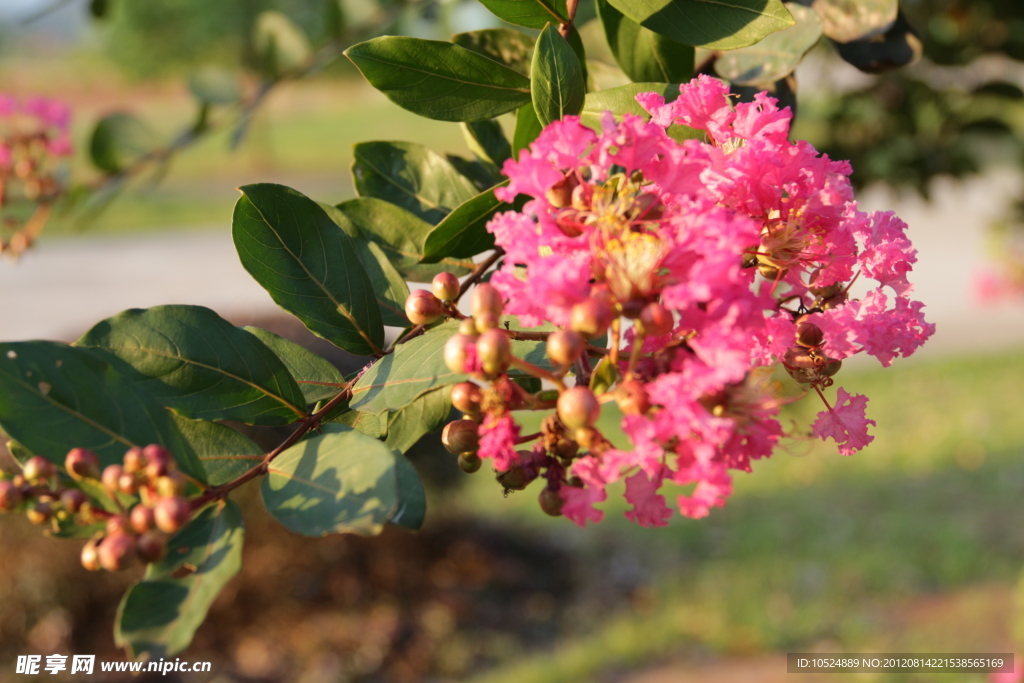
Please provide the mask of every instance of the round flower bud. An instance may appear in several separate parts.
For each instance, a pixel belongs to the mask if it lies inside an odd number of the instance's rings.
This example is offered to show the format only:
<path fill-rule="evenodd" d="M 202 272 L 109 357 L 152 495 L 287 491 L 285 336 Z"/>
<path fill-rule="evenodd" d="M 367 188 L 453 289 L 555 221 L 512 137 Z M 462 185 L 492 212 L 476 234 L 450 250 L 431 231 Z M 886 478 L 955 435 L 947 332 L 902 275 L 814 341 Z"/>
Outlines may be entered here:
<path fill-rule="evenodd" d="M 499 472 L 496 476 L 497 481 L 506 489 L 511 490 L 524 490 L 534 477 L 530 477 L 524 468 L 520 465 L 514 464 L 509 469 L 504 472 Z"/>
<path fill-rule="evenodd" d="M 184 495 L 187 488 L 187 481 L 183 475 L 178 472 L 171 472 L 157 479 L 156 484 L 157 495 L 166 498 Z"/>
<path fill-rule="evenodd" d="M 480 314 L 472 318 L 475 328 L 477 334 L 481 334 L 491 329 L 498 327 L 500 320 L 500 316 L 489 314 Z"/>
<path fill-rule="evenodd" d="M 142 448 L 136 447 L 131 447 L 125 454 L 123 458 L 123 467 L 125 472 L 134 473 L 140 472 L 146 468 L 147 461 Z"/>
<path fill-rule="evenodd" d="M 500 292 L 494 286 L 489 283 L 481 283 L 474 288 L 472 299 L 472 314 L 474 318 L 489 317 L 496 318 L 502 314 L 503 308 L 503 298 Z"/>
<path fill-rule="evenodd" d="M 89 540 L 83 547 L 80 558 L 82 566 L 89 571 L 98 571 L 102 568 L 99 560 L 98 549 L 98 545 L 96 540 Z"/>
<path fill-rule="evenodd" d="M 460 284 L 457 277 L 453 274 L 449 272 L 440 272 L 432 279 L 432 287 L 433 295 L 438 299 L 444 301 L 450 301 L 458 297 L 460 290 Z"/>
<path fill-rule="evenodd" d="M 153 528 L 155 521 L 153 508 L 140 504 L 132 508 L 130 515 L 130 525 L 133 531 L 140 534 L 144 533 Z"/>
<path fill-rule="evenodd" d="M 65 469 L 71 477 L 78 480 L 85 479 L 99 479 L 100 474 L 98 457 L 93 452 L 83 448 L 74 448 L 67 454 L 65 462 Z"/>
<path fill-rule="evenodd" d="M 135 495 L 138 491 L 138 483 L 134 474 L 127 472 L 122 472 L 117 482 L 117 487 L 119 491 L 127 495 Z"/>
<path fill-rule="evenodd" d="M 482 465 L 482 459 L 474 453 L 464 453 L 459 455 L 458 460 L 458 465 L 465 473 L 470 474 L 474 473 L 480 470 Z"/>
<path fill-rule="evenodd" d="M 143 450 L 143 454 L 147 462 L 146 469 L 146 475 L 150 480 L 155 481 L 159 476 L 163 476 L 173 464 L 174 460 L 173 456 L 170 451 L 158 444 L 149 444 Z"/>
<path fill-rule="evenodd" d="M 130 566 L 136 555 L 136 542 L 133 536 L 123 532 L 107 535 L 100 544 L 98 550 L 98 557 L 101 567 L 109 571 L 120 571 Z"/>
<path fill-rule="evenodd" d="M 446 341 L 444 349 L 444 358 L 446 365 L 452 372 L 461 374 L 465 372 L 465 366 L 470 349 L 474 343 L 474 339 L 466 335 L 460 334 L 455 334 Z"/>
<path fill-rule="evenodd" d="M 471 338 L 474 339 L 478 336 L 479 332 L 477 328 L 476 323 L 472 318 L 467 318 L 460 321 L 459 328 L 459 333 Z"/>
<path fill-rule="evenodd" d="M 107 519 L 106 526 L 106 533 L 108 534 L 126 533 L 129 529 L 129 521 L 127 517 L 123 515 L 115 515 Z"/>
<path fill-rule="evenodd" d="M 88 501 L 88 496 L 82 491 L 78 489 L 67 489 L 61 493 L 60 498 L 61 506 L 70 513 L 75 514 L 79 512 Z"/>
<path fill-rule="evenodd" d="M 26 515 L 31 523 L 39 525 L 47 522 L 52 517 L 53 511 L 52 505 L 48 500 L 38 500 L 26 511 Z"/>
<path fill-rule="evenodd" d="M 796 328 L 796 342 L 801 346 L 809 348 L 814 348 L 820 346 L 824 341 L 823 331 L 816 325 L 806 322 L 800 322 Z"/>
<path fill-rule="evenodd" d="M 444 313 L 441 303 L 432 293 L 426 290 L 416 289 L 411 292 L 405 303 L 405 312 L 408 319 L 415 325 L 428 325 L 438 320 Z"/>
<path fill-rule="evenodd" d="M 615 399 L 620 409 L 624 414 L 630 415 L 640 415 L 645 414 L 650 410 L 651 404 L 644 384 L 637 380 L 627 380 L 619 384 L 615 391 Z"/>
<path fill-rule="evenodd" d="M 590 298 L 573 306 L 570 316 L 570 328 L 589 339 L 599 337 L 605 333 L 613 320 L 614 312 L 611 306 L 605 301 L 601 299 Z"/>
<path fill-rule="evenodd" d="M 107 492 L 113 494 L 119 490 L 119 481 L 124 471 L 122 466 L 116 464 L 112 464 L 103 469 L 102 476 L 102 483 Z"/>
<path fill-rule="evenodd" d="M 22 497 L 20 487 L 16 485 L 13 481 L 6 481 L 0 481 L 0 512 L 5 512 L 10 511 L 22 503 Z"/>
<path fill-rule="evenodd" d="M 445 426 L 441 436 L 442 444 L 450 453 L 458 455 L 466 453 L 476 453 L 479 447 L 479 437 L 477 424 L 471 420 L 454 420 Z"/>
<path fill-rule="evenodd" d="M 540 507 L 544 513 L 550 516 L 561 516 L 564 502 L 560 494 L 559 490 L 548 487 L 545 487 L 541 492 L 539 498 Z"/>
<path fill-rule="evenodd" d="M 481 408 L 482 394 L 479 386 L 471 382 L 463 382 L 453 385 L 451 392 L 450 399 L 453 406 L 458 410 L 468 415 L 479 415 Z"/>
<path fill-rule="evenodd" d="M 496 328 L 487 331 L 480 335 L 476 342 L 476 352 L 484 373 L 489 376 L 495 376 L 504 373 L 509 366 L 511 358 L 511 348 L 509 339 L 505 332 Z"/>
<path fill-rule="evenodd" d="M 581 386 L 575 386 L 561 393 L 557 401 L 557 414 L 565 426 L 574 430 L 590 427 L 598 419 L 600 412 L 600 405 L 595 395 L 589 388 Z"/>
<path fill-rule="evenodd" d="M 555 364 L 565 367 L 575 362 L 584 348 L 585 341 L 580 334 L 571 330 L 559 330 L 549 335 L 546 346 L 547 355 Z"/>
<path fill-rule="evenodd" d="M 652 302 L 644 307 L 640 314 L 640 321 L 646 334 L 653 336 L 660 336 L 670 333 L 675 325 L 675 321 L 671 311 L 660 303 Z"/>
<path fill-rule="evenodd" d="M 593 450 L 599 443 L 599 434 L 597 430 L 588 427 L 574 430 L 573 437 L 581 449 L 589 451 Z"/>
<path fill-rule="evenodd" d="M 48 479 L 55 474 L 55 469 L 51 462 L 40 456 L 33 456 L 25 462 L 23 469 L 23 474 L 26 480 L 30 482 L 35 482 Z"/>
<path fill-rule="evenodd" d="M 820 369 L 820 374 L 827 377 L 832 377 L 842 368 L 842 360 L 829 360 Z"/>
<path fill-rule="evenodd" d="M 167 546 L 165 541 L 161 536 L 154 532 L 149 532 L 141 534 L 136 543 L 136 552 L 138 557 L 143 563 L 148 564 L 154 563 L 160 561 L 166 554 Z"/>
<path fill-rule="evenodd" d="M 187 500 L 181 497 L 176 496 L 169 498 L 163 498 L 157 504 L 154 510 L 154 518 L 157 528 L 167 534 L 172 534 L 176 532 L 187 523 L 191 515 L 191 509 Z"/>

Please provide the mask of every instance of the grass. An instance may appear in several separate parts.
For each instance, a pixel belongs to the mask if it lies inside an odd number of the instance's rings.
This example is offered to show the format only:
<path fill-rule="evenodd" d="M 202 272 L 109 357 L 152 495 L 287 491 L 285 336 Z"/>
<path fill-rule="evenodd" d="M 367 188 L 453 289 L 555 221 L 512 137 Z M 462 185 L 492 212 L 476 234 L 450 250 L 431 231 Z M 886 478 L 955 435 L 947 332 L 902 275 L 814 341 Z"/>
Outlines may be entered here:
<path fill-rule="evenodd" d="M 1024 556 L 1024 531 L 1018 521 L 1024 511 L 1024 423 L 1019 379 L 1024 376 L 1024 354 L 1019 352 L 978 358 L 910 363 L 889 370 L 845 372 L 838 377 L 845 388 L 871 396 L 868 415 L 878 420 L 875 443 L 853 457 L 843 458 L 828 444 L 794 443 L 737 480 L 733 500 L 705 520 L 677 520 L 666 529 L 638 530 L 622 518 L 621 494 L 611 493 L 605 522 L 582 531 L 542 517 L 530 492 L 503 500 L 487 476 L 473 482 L 472 500 L 488 514 L 515 517 L 515 522 L 564 539 L 586 555 L 617 546 L 643 576 L 631 605 L 605 621 L 580 615 L 550 652 L 518 653 L 517 662 L 476 678 L 473 683 L 533 683 L 620 680 L 609 674 L 679 657 L 732 657 L 820 648 L 833 652 L 983 652 L 1011 648 L 1009 597 Z M 788 411 L 802 425 L 815 407 L 809 400 Z M 982 681 L 978 676 L 946 674 L 942 680 Z M 936 604 L 927 620 L 908 617 Z M 927 680 L 908 675 L 870 680 Z"/>

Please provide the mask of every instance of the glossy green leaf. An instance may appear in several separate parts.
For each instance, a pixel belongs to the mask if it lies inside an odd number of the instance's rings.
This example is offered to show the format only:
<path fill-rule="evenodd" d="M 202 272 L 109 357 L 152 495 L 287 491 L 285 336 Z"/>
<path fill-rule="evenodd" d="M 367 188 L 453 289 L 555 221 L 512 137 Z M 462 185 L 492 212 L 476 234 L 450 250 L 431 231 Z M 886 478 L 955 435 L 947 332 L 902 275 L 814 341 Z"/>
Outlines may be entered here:
<path fill-rule="evenodd" d="M 328 360 L 298 344 L 266 330 L 255 327 L 244 327 L 243 329 L 256 337 L 266 346 L 277 355 L 295 380 L 303 394 L 306 404 L 310 405 L 322 400 L 329 400 L 342 391 L 347 383 L 341 372 Z"/>
<path fill-rule="evenodd" d="M 667 103 L 679 97 L 679 86 L 675 84 L 655 83 L 634 83 L 628 85 L 588 94 L 580 118 L 582 124 L 599 131 L 602 125 L 601 120 L 605 111 L 611 111 L 619 121 L 627 113 L 649 119 L 650 115 L 635 101 L 638 93 L 655 92 L 661 93 Z M 703 132 L 679 125 L 672 125 L 667 130 L 669 136 L 679 141 L 690 138 L 700 138 Z"/>
<path fill-rule="evenodd" d="M 511 158 L 512 154 L 511 145 L 507 138 L 501 125 L 498 121 L 491 119 L 483 121 L 461 124 L 464 136 L 472 152 L 479 158 L 500 168 L 507 159 Z"/>
<path fill-rule="evenodd" d="M 836 50 L 843 59 L 860 70 L 872 74 L 881 73 L 906 66 L 921 58 L 923 51 L 922 42 L 901 13 L 893 25 L 882 35 L 847 43 L 835 43 Z"/>
<path fill-rule="evenodd" d="M 606 0 L 597 0 L 598 12 L 608 44 L 618 64 L 631 80 L 638 83 L 645 82 L 680 83 L 688 82 L 693 76 L 694 64 L 694 48 L 677 42 L 666 36 L 646 28 L 626 17 Z"/>
<path fill-rule="evenodd" d="M 425 435 L 440 431 L 446 423 L 452 409 L 449 396 L 451 392 L 446 388 L 441 388 L 424 394 L 400 410 L 389 414 L 385 445 L 401 453 L 405 453 Z"/>
<path fill-rule="evenodd" d="M 574 51 L 554 26 L 549 24 L 543 30 L 538 38 L 531 66 L 532 102 L 539 121 L 546 125 L 565 116 L 578 114 L 583 106 L 586 89 L 585 79 L 578 59 Z"/>
<path fill-rule="evenodd" d="M 456 207 L 479 193 L 475 186 L 463 176 L 442 156 L 420 145 L 414 143 L 377 141 L 355 144 L 352 172 L 356 190 L 361 197 L 375 197 L 396 205 L 435 225 Z"/>
<path fill-rule="evenodd" d="M 180 653 L 190 644 L 195 632 L 204 620 L 210 607 L 222 589 L 240 571 L 245 528 L 240 511 L 234 502 L 227 501 L 205 509 L 168 541 L 168 552 L 164 559 L 149 566 L 143 580 L 132 585 L 119 606 L 115 629 L 115 640 L 118 646 L 127 648 L 131 657 L 148 654 L 150 661 Z"/>
<path fill-rule="evenodd" d="M 468 259 L 444 259 L 437 264 L 421 264 L 425 239 L 434 226 L 396 205 L 374 197 L 361 197 L 341 203 L 337 207 L 359 231 L 362 238 L 373 242 L 378 245 L 394 267 L 406 280 L 416 282 L 430 282 L 437 273 L 447 271 L 459 276 L 467 274 L 473 269 L 473 263 Z"/>
<path fill-rule="evenodd" d="M 480 0 L 484 6 L 501 19 L 513 24 L 530 28 L 541 29 L 548 23 L 559 24 L 567 22 L 569 18 L 566 0 Z"/>
<path fill-rule="evenodd" d="M 480 30 L 461 33 L 452 36 L 452 42 L 460 46 L 478 53 L 501 63 L 528 77 L 535 41 L 533 37 L 513 29 L 498 28 Z"/>
<path fill-rule="evenodd" d="M 473 121 L 492 118 L 522 106 L 530 97 L 530 81 L 522 74 L 474 51 L 452 43 L 399 36 L 382 36 L 350 47 L 344 52 L 371 84 L 397 105 L 424 117 L 446 121 Z"/>
<path fill-rule="evenodd" d="M 771 34 L 755 45 L 736 50 L 724 52 L 715 62 L 715 69 L 720 76 L 738 85 L 750 85 L 778 81 L 794 71 L 808 51 L 818 42 L 822 33 L 821 23 L 815 11 L 795 3 L 786 4 L 796 22 L 793 26 Z"/>
<path fill-rule="evenodd" d="M 517 113 L 516 126 L 513 141 L 513 152 L 516 159 L 521 150 L 528 148 L 531 143 L 538 137 L 543 128 L 543 126 L 538 118 L 532 102 L 519 109 Z"/>
<path fill-rule="evenodd" d="M 396 509 L 387 522 L 414 531 L 421 528 L 426 514 L 426 493 L 418 473 L 413 465 L 404 455 L 395 454 L 396 466 L 397 500 Z"/>
<path fill-rule="evenodd" d="M 752 45 L 771 33 L 793 25 L 793 19 L 780 0 L 608 0 L 611 4 L 626 16 L 650 30 L 663 34 L 682 44 L 719 50 L 729 50 Z"/>
<path fill-rule="evenodd" d="M 274 425 L 288 424 L 303 416 L 305 403 L 301 391 L 282 362 L 255 337 L 231 324 L 209 309 L 199 306 L 172 305 L 143 309 L 130 309 L 98 323 L 77 341 L 74 345 L 102 354 L 128 379 L 137 383 L 163 405 L 194 419 L 233 419 L 251 424 Z"/>
<path fill-rule="evenodd" d="M 499 168 L 492 163 L 476 159 L 470 159 L 447 153 L 446 158 L 458 172 L 471 181 L 477 192 L 483 192 L 506 179 Z"/>
<path fill-rule="evenodd" d="M 380 246 L 369 240 L 364 239 L 360 231 L 348 218 L 344 213 L 335 207 L 327 204 L 320 205 L 328 215 L 351 239 L 356 251 L 357 256 L 369 279 L 380 309 L 381 318 L 384 325 L 404 327 L 410 324 L 404 313 L 405 302 L 409 295 L 409 288 L 401 274 L 395 269 Z"/>
<path fill-rule="evenodd" d="M 92 163 L 99 169 L 109 174 L 117 173 L 125 169 L 145 155 L 160 147 L 162 142 L 151 129 L 137 117 L 131 114 L 120 112 L 107 115 L 96 124 L 89 143 L 89 152 Z"/>
<path fill-rule="evenodd" d="M 388 420 L 388 413 L 380 414 L 350 410 L 346 407 L 344 411 L 328 420 L 327 423 L 345 425 L 353 428 L 372 438 L 382 439 L 387 436 Z"/>
<path fill-rule="evenodd" d="M 269 471 L 261 486 L 264 505 L 273 516 L 292 531 L 309 536 L 321 536 L 331 533 L 377 534 L 396 509 L 397 499 L 396 462 L 394 453 L 381 442 L 353 429 L 338 429 L 303 441 L 286 450 L 270 464 Z"/>
<path fill-rule="evenodd" d="M 244 268 L 266 289 L 277 304 L 295 315 L 314 333 L 352 353 L 367 354 L 382 351 L 384 331 L 378 305 L 369 279 L 359 260 L 354 240 L 338 227 L 317 203 L 292 189 L 275 184 L 256 184 L 241 187 L 242 195 L 235 207 L 232 230 L 234 242 Z"/>
<path fill-rule="evenodd" d="M 119 371 L 93 353 L 57 342 L 36 341 L 0 343 L 0 425 L 7 434 L 30 451 L 62 466 L 67 452 L 73 447 L 83 447 L 95 452 L 104 466 L 121 462 L 127 448 L 155 443 L 162 444 L 173 453 L 182 471 L 199 481 L 205 481 L 205 473 L 196 455 L 173 421 L 170 413 L 137 385 L 123 378 Z"/>
<path fill-rule="evenodd" d="M 208 483 L 215 486 L 224 484 L 234 479 L 260 463 L 264 457 L 262 449 L 248 438 L 230 427 L 219 423 L 202 420 L 192 420 L 172 412 L 173 420 L 204 466 Z"/>
<path fill-rule="evenodd" d="M 435 263 L 444 258 L 469 258 L 494 247 L 494 236 L 486 230 L 486 225 L 497 212 L 511 207 L 495 197 L 493 188 L 459 206 L 432 230 L 425 241 L 423 261 L 427 263 Z M 502 185 L 508 184 L 507 179 Z"/>
<path fill-rule="evenodd" d="M 813 0 L 811 6 L 820 17 L 824 33 L 829 38 L 841 43 L 851 42 L 866 39 L 885 33 L 897 19 L 899 4 L 898 0 Z"/>

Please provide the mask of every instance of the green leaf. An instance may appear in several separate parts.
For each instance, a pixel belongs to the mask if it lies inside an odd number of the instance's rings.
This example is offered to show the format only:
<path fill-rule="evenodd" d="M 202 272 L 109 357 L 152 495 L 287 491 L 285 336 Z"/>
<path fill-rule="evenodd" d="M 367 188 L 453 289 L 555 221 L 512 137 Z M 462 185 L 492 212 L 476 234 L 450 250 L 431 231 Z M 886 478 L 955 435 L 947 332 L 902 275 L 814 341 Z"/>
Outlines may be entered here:
<path fill-rule="evenodd" d="M 437 264 L 421 264 L 425 239 L 434 226 L 400 207 L 375 197 L 361 197 L 338 204 L 336 208 L 344 214 L 359 231 L 361 237 L 378 245 L 394 267 L 406 280 L 416 282 L 430 282 L 437 273 L 447 270 L 460 277 L 472 271 L 473 264 L 471 260 L 444 259 Z"/>
<path fill-rule="evenodd" d="M 580 120 L 582 124 L 599 131 L 601 130 L 601 119 L 604 111 L 611 111 L 620 122 L 625 114 L 633 114 L 649 120 L 650 116 L 635 99 L 637 94 L 648 92 L 657 92 L 663 95 L 666 102 L 671 102 L 679 96 L 679 86 L 674 84 L 656 83 L 635 83 L 588 94 L 583 109 L 580 113 Z M 702 132 L 679 125 L 672 125 L 667 131 L 670 136 L 678 140 L 701 137 Z"/>
<path fill-rule="evenodd" d="M 546 125 L 565 116 L 578 114 L 583 106 L 586 89 L 585 79 L 578 59 L 574 51 L 554 26 L 549 24 L 543 30 L 538 38 L 531 67 L 532 102 L 539 121 Z"/>
<path fill-rule="evenodd" d="M 414 143 L 377 141 L 361 143 L 354 146 L 354 161 L 352 171 L 356 190 L 361 197 L 374 197 L 396 204 L 435 226 L 456 207 L 475 196 L 478 192 L 474 185 L 457 171 L 445 158 L 422 146 Z"/>
<path fill-rule="evenodd" d="M 511 146 L 500 123 L 493 119 L 482 121 L 461 124 L 464 136 L 471 151 L 479 158 L 500 168 L 507 159 L 511 158 L 512 154 Z"/>
<path fill-rule="evenodd" d="M 202 420 L 192 420 L 172 412 L 172 418 L 206 470 L 208 483 L 217 486 L 227 483 L 262 462 L 264 455 L 263 450 L 247 437 L 227 426 L 219 423 Z"/>
<path fill-rule="evenodd" d="M 98 323 L 82 336 L 74 345 L 99 353 L 121 371 L 124 377 L 137 383 L 163 405 L 194 419 L 233 419 L 251 424 L 274 425 L 288 424 L 305 415 L 303 394 L 282 362 L 255 337 L 231 324 L 209 309 L 199 306 L 172 305 L 143 309 L 130 309 Z"/>
<path fill-rule="evenodd" d="M 196 455 L 172 420 L 171 415 L 149 395 L 91 352 L 54 341 L 0 343 L 0 425 L 7 434 L 30 451 L 62 466 L 67 452 L 73 447 L 83 447 L 96 452 L 103 466 L 121 462 L 126 449 L 155 443 L 163 445 L 173 453 L 182 471 L 198 481 L 205 481 L 205 473 Z"/>
<path fill-rule="evenodd" d="M 151 661 L 180 653 L 188 646 L 220 591 L 241 568 L 244 525 L 241 514 L 234 502 L 226 501 L 203 511 L 168 542 L 168 552 L 163 560 L 148 567 L 144 579 L 131 587 L 120 604 L 115 627 L 115 640 L 118 646 L 127 648 L 134 658 L 145 652 Z"/>
<path fill-rule="evenodd" d="M 600 395 L 606 393 L 616 382 L 619 378 L 619 374 L 617 366 L 611 362 L 610 358 L 606 356 L 599 361 L 592 374 L 589 387 L 595 394 Z"/>
<path fill-rule="evenodd" d="M 522 106 L 530 97 L 530 81 L 522 74 L 474 51 L 451 43 L 400 36 L 383 36 L 351 46 L 344 52 L 371 84 L 396 104 L 421 116 L 442 121 L 473 121 L 492 118 Z"/>
<path fill-rule="evenodd" d="M 720 50 L 735 49 L 756 43 L 772 32 L 783 29 L 793 24 L 792 18 L 780 0 L 608 0 L 623 14 L 643 26 L 685 45 Z"/>
<path fill-rule="evenodd" d="M 376 535 L 396 509 L 397 491 L 395 454 L 381 442 L 355 430 L 344 430 L 339 429 L 301 442 L 283 452 L 270 465 L 268 475 L 261 484 L 264 505 L 273 516 L 292 531 L 309 536 L 322 536 L 331 533 L 355 533 L 363 535 Z"/>
<path fill-rule="evenodd" d="M 244 327 L 243 329 L 256 337 L 281 360 L 302 391 L 307 406 L 322 400 L 329 400 L 343 390 L 347 383 L 341 372 L 329 361 L 300 345 L 266 330 L 255 327 Z"/>
<path fill-rule="evenodd" d="M 115 174 L 125 169 L 145 155 L 160 147 L 161 141 L 151 129 L 138 118 L 128 113 L 114 113 L 104 117 L 95 126 L 89 144 L 90 159 L 97 168 L 109 174 Z"/>
<path fill-rule="evenodd" d="M 426 494 L 421 480 L 415 468 L 404 455 L 396 454 L 397 508 L 387 522 L 414 531 L 422 527 L 426 513 Z"/>
<path fill-rule="evenodd" d="M 352 410 L 347 410 L 336 416 L 329 418 L 326 422 L 330 424 L 340 424 L 353 428 L 372 438 L 383 439 L 387 434 L 388 413 L 379 414 Z"/>
<path fill-rule="evenodd" d="M 410 324 L 404 312 L 405 302 L 409 295 L 409 288 L 402 276 L 391 264 L 383 250 L 374 242 L 364 239 L 360 231 L 348 218 L 344 213 L 335 207 L 327 204 L 320 204 L 327 214 L 352 240 L 357 256 L 371 283 L 372 289 L 378 302 L 383 325 L 405 327 Z"/>
<path fill-rule="evenodd" d="M 253 43 L 254 51 L 260 60 L 262 68 L 272 76 L 278 76 L 289 71 L 300 69 L 312 60 L 313 52 L 307 36 L 287 15 L 277 11 L 269 10 L 261 12 L 256 18 L 253 30 Z"/>
<path fill-rule="evenodd" d="M 453 43 L 499 62 L 528 77 L 535 41 L 533 37 L 513 29 L 497 28 L 499 29 L 487 29 L 456 34 L 452 38 Z"/>
<path fill-rule="evenodd" d="M 499 168 L 491 163 L 474 159 L 470 160 L 453 154 L 447 154 L 446 158 L 457 171 L 472 182 L 477 192 L 482 192 L 505 180 Z"/>
<path fill-rule="evenodd" d="M 317 203 L 292 189 L 275 184 L 257 184 L 241 187 L 243 195 L 235 206 L 232 229 L 234 241 L 244 268 L 266 289 L 277 304 L 295 315 L 314 333 L 352 353 L 365 354 L 381 352 L 384 340 L 384 329 L 371 283 L 358 258 L 354 240 L 338 227 Z"/>
<path fill-rule="evenodd" d="M 494 247 L 494 236 L 486 230 L 486 224 L 499 210 L 511 207 L 495 197 L 494 187 L 459 206 L 430 232 L 425 242 L 423 261 L 429 263 L 435 263 L 444 258 L 469 258 Z M 508 184 L 507 179 L 501 186 Z"/>
<path fill-rule="evenodd" d="M 509 23 L 530 28 L 541 29 L 548 23 L 561 24 L 569 21 L 569 15 L 565 0 L 480 0 L 482 4 L 494 14 Z"/>
<path fill-rule="evenodd" d="M 811 6 L 817 13 L 821 20 L 824 34 L 831 39 L 841 43 L 863 40 L 885 33 L 897 19 L 899 4 L 898 0 L 813 0 Z"/>
<path fill-rule="evenodd" d="M 836 50 L 843 59 L 860 70 L 872 74 L 882 73 L 908 65 L 916 61 L 921 57 L 923 50 L 922 42 L 901 13 L 894 24 L 882 35 L 847 43 L 835 43 Z"/>
<path fill-rule="evenodd" d="M 648 29 L 626 17 L 605 0 L 597 0 L 597 8 L 607 41 L 616 61 L 629 78 L 635 82 L 651 82 L 680 83 L 687 82 L 693 77 L 694 63 L 694 48 L 677 42 L 666 36 Z"/>
<path fill-rule="evenodd" d="M 190 92 L 201 103 L 212 105 L 227 105 L 232 104 L 240 100 L 242 96 L 241 90 L 237 75 L 222 67 L 212 65 L 208 65 L 190 74 L 187 81 Z"/>
<path fill-rule="evenodd" d="M 441 430 L 447 422 L 452 408 L 449 397 L 450 392 L 446 387 L 424 394 L 397 412 L 391 413 L 388 422 L 385 444 L 393 450 L 404 453 L 419 441 L 424 435 Z"/>
<path fill-rule="evenodd" d="M 543 128 L 532 103 L 530 103 L 519 109 L 517 113 L 516 124 L 513 141 L 513 152 L 516 160 L 520 151 L 527 148 L 539 135 Z"/>
<path fill-rule="evenodd" d="M 720 76 L 738 85 L 750 85 L 777 81 L 787 76 L 795 70 L 805 55 L 820 39 L 822 32 L 821 22 L 814 10 L 794 3 L 787 3 L 787 7 L 796 21 L 795 25 L 770 35 L 755 45 L 723 53 L 715 62 L 715 69 Z"/>

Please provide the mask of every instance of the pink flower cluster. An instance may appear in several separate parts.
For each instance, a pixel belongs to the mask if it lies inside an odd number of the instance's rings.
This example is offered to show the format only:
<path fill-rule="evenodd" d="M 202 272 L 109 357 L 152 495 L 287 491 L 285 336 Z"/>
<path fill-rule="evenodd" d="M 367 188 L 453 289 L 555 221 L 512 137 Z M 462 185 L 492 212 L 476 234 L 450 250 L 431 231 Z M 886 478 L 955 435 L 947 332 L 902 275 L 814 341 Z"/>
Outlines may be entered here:
<path fill-rule="evenodd" d="M 36 96 L 28 99 L 22 103 L 12 96 L 0 94 L 0 120 L 3 124 L 3 132 L 0 141 L 0 167 L 9 167 L 15 162 L 19 146 L 36 142 L 44 146 L 47 153 L 55 157 L 69 156 L 73 151 L 70 134 L 70 108 L 64 102 Z"/>
<path fill-rule="evenodd" d="M 906 278 L 916 259 L 902 221 L 891 213 L 863 213 L 853 199 L 849 164 L 822 156 L 808 143 L 788 141 L 791 113 L 762 92 L 753 102 L 733 105 L 726 84 L 702 75 L 680 89 L 679 98 L 667 103 L 655 92 L 636 97 L 651 119 L 606 113 L 598 133 L 571 116 L 547 126 L 530 148 L 503 166 L 510 183 L 495 194 L 509 203 L 521 194 L 530 197 L 522 211 L 498 214 L 488 226 L 507 257 L 491 281 L 507 299 L 505 310 L 530 327 L 547 322 L 569 327 L 574 306 L 588 300 L 604 301 L 624 320 L 637 319 L 641 308 L 654 302 L 671 311 L 670 331 L 645 335 L 643 326 L 623 322 L 621 353 L 616 353 L 620 377 L 642 383 L 651 407 L 625 416 L 621 425 L 633 449 L 603 448 L 572 461 L 577 484 L 560 487 L 564 514 L 581 525 L 604 516 L 594 505 L 606 499 L 606 486 L 623 478 L 630 519 L 644 526 L 664 526 L 672 513 L 661 488 L 668 482 L 693 488 L 676 497 L 681 514 L 698 519 L 726 501 L 733 487 L 729 469 L 750 471 L 751 460 L 769 456 L 784 432 L 776 418 L 783 401 L 769 375 L 778 363 L 822 397 L 842 359 L 865 352 L 887 366 L 897 357 L 910 355 L 933 334 Z M 810 428 L 819 439 L 834 439 L 845 456 L 870 443 L 864 397 L 841 390 Z M 517 430 L 504 422 L 485 433 L 480 455 L 498 457 L 502 471 L 516 457 L 513 440 Z M 677 123 L 700 132 L 704 138 L 676 142 L 667 129 Z M 848 295 L 856 279 L 878 283 L 858 301 Z"/>

